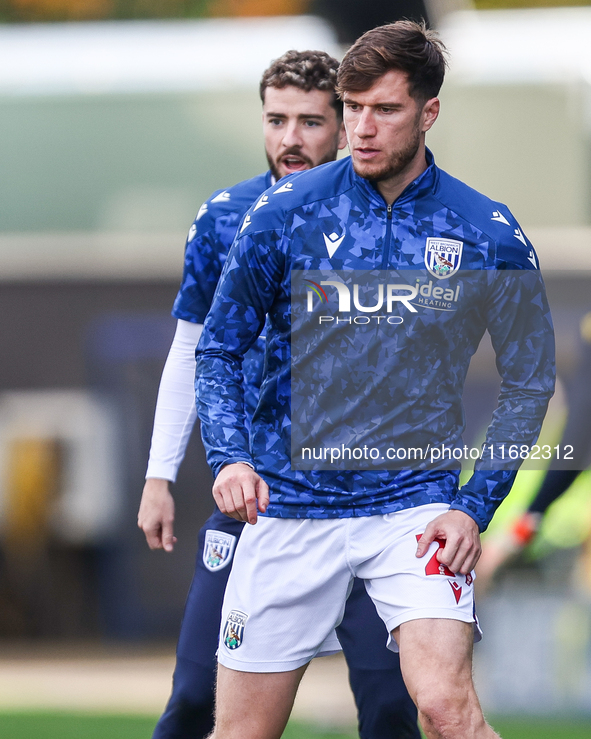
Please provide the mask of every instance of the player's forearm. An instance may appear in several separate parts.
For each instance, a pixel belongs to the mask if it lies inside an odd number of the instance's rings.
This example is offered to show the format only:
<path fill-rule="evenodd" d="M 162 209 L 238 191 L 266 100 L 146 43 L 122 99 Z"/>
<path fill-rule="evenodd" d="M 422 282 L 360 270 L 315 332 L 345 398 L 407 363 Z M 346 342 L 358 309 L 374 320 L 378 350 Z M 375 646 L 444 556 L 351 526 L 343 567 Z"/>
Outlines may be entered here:
<path fill-rule="evenodd" d="M 555 379 L 554 340 L 552 324 L 542 279 L 537 271 L 497 272 L 493 277 L 493 289 L 489 298 L 488 326 L 497 359 L 497 366 L 501 375 L 501 387 L 498 404 L 487 432 L 480 459 L 476 462 L 474 475 L 459 492 L 452 507 L 469 514 L 476 520 L 481 531 L 485 530 L 499 505 L 509 492 L 526 452 L 532 448 L 538 438 L 549 401 L 553 394 Z"/>
<path fill-rule="evenodd" d="M 487 470 L 485 471 L 475 471 L 468 483 L 461 488 L 450 508 L 464 512 L 475 520 L 481 533 L 486 530 L 497 508 L 509 492 L 513 483 L 518 470 Z"/>
<path fill-rule="evenodd" d="M 278 234 L 273 231 L 257 233 L 253 238 L 238 236 L 232 246 L 224 267 L 212 305 L 204 326 L 204 332 L 197 354 L 196 385 L 197 407 L 200 420 L 202 437 L 211 469 L 216 476 L 223 464 L 238 462 L 253 463 L 250 451 L 248 423 L 245 410 L 245 389 L 243 365 L 245 355 L 256 342 L 264 327 L 267 314 L 271 307 L 283 274 L 284 256 L 279 247 Z"/>
<path fill-rule="evenodd" d="M 150 453 L 146 477 L 174 481 L 185 453 L 189 438 L 197 416 L 195 405 L 194 379 L 195 375 L 195 351 L 202 329 L 202 325 L 179 320 L 176 331 L 162 375 L 157 401 Z"/>
<path fill-rule="evenodd" d="M 235 462 L 244 462 L 254 465 L 249 448 L 248 426 L 244 408 L 244 390 L 242 370 L 242 357 L 237 358 L 221 350 L 216 351 L 211 348 L 197 355 L 196 393 L 198 414 L 201 421 L 201 432 L 208 462 L 215 477 L 223 465 Z"/>
<path fill-rule="evenodd" d="M 495 413 L 495 417 L 488 430 L 480 459 L 476 461 L 474 473 L 466 485 L 460 489 L 451 508 L 467 513 L 478 523 L 481 533 L 486 529 L 498 507 L 511 490 L 517 472 L 523 461 L 521 450 L 530 450 L 538 438 L 549 400 L 553 391 L 553 382 L 549 382 L 545 389 L 529 393 L 525 391 L 512 393 L 501 399 Z"/>

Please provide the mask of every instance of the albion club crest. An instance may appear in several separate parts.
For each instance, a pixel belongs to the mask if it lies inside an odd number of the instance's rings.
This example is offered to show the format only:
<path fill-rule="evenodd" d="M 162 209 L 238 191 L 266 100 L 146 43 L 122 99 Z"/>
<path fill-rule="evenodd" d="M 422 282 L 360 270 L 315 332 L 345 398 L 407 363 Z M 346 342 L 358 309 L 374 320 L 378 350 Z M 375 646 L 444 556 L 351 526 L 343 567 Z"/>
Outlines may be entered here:
<path fill-rule="evenodd" d="M 233 650 L 241 646 L 243 639 L 244 630 L 248 615 L 240 611 L 232 610 L 228 615 L 225 624 L 222 638 L 224 644 L 228 649 Z"/>
<path fill-rule="evenodd" d="M 215 530 L 206 530 L 205 541 L 203 552 L 203 561 L 206 568 L 212 571 L 223 569 L 231 560 L 236 542 L 236 537 L 226 533 Z"/>
<path fill-rule="evenodd" d="M 429 273 L 438 279 L 442 279 L 449 278 L 458 271 L 460 266 L 463 248 L 463 242 L 447 239 L 427 237 L 424 261 Z"/>

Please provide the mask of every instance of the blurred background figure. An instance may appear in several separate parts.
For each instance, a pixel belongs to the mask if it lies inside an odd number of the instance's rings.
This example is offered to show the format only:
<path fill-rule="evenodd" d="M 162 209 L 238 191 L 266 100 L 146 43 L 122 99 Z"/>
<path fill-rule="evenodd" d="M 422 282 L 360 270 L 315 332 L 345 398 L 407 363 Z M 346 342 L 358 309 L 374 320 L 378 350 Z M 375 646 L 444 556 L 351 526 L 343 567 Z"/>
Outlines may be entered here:
<path fill-rule="evenodd" d="M 588 419 L 588 345 L 580 342 L 579 321 L 588 309 L 591 280 L 591 119 L 591 6 L 580 0 L 371 0 L 0 0 L 0 346 L 0 641 L 5 655 L 34 638 L 36 653 L 51 639 L 63 655 L 72 643 L 82 659 L 95 649 L 151 649 L 158 640 L 171 655 L 193 567 L 195 533 L 210 513 L 210 476 L 199 444 L 193 440 L 175 486 L 177 544 L 173 559 L 150 554 L 134 522 L 147 459 L 158 382 L 176 324 L 168 312 L 176 294 L 187 221 L 211 192 L 265 170 L 256 86 L 265 67 L 287 49 L 320 48 L 337 57 L 365 29 L 402 17 L 425 18 L 439 30 L 452 55 L 442 103 L 446 112 L 427 139 L 439 166 L 511 207 L 538 250 L 557 331 L 559 372 L 568 391 L 569 425 L 564 394 L 557 394 L 540 443 L 572 443 L 578 456 L 586 433 L 573 418 Z M 580 554 L 591 529 L 590 473 L 584 470 L 550 508 L 526 553 L 500 570 L 479 609 L 486 637 L 476 650 L 476 673 L 483 702 L 488 713 L 544 717 L 532 733 L 539 739 L 553 714 L 578 717 L 588 737 L 591 712 L 591 613 Z M 477 445 L 491 415 L 498 388 L 486 336 L 469 373 L 466 391 L 466 444 Z M 5 707 L 46 694 L 59 705 L 94 706 L 81 698 L 81 671 L 59 690 L 33 690 L 29 672 L 17 696 L 17 664 L 9 663 L 4 683 L 0 656 L 0 704 Z M 491 542 L 529 507 L 547 471 L 529 463 L 490 528 Z M 552 498 L 590 460 L 577 456 L 576 466 L 565 471 L 553 466 L 543 487 Z M 117 683 L 117 669 L 108 667 L 114 702 L 135 684 L 149 696 L 144 667 Z M 351 697 L 348 709 L 319 707 L 317 717 L 354 724 Z M 147 737 L 168 696 L 171 662 L 162 671 L 161 697 L 154 703 Z M 341 681 L 331 673 L 330 681 L 310 692 L 318 699 Z M 548 502 L 545 491 L 536 504 L 539 514 Z"/>
<path fill-rule="evenodd" d="M 580 322 L 580 352 L 573 376 L 566 382 L 566 394 L 568 410 L 564 431 L 555 449 L 548 469 L 535 496 L 524 512 L 511 522 L 509 527 L 486 539 L 477 569 L 478 584 L 476 588 L 479 596 L 484 596 L 492 586 L 495 575 L 504 565 L 517 556 L 532 543 L 541 527 L 544 516 L 552 504 L 566 492 L 587 467 L 591 458 L 591 311 L 584 314 Z M 591 594 L 591 535 L 583 543 L 577 571 L 578 587 Z M 584 483 L 591 500 L 591 488 L 587 479 Z M 573 515 L 580 515 L 582 511 L 576 510 Z"/>

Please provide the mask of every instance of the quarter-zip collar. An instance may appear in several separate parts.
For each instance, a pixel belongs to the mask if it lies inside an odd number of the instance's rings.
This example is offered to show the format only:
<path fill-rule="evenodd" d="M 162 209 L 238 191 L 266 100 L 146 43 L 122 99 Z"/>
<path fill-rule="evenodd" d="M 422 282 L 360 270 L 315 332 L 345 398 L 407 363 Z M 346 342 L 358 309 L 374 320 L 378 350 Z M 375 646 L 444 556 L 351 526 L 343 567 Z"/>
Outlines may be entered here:
<path fill-rule="evenodd" d="M 393 210 L 398 208 L 411 201 L 415 201 L 421 197 L 431 192 L 436 184 L 438 176 L 438 169 L 435 164 L 434 158 L 432 153 L 427 147 L 425 151 L 427 164 L 427 168 L 413 181 L 406 187 L 392 205 Z M 378 191 L 373 182 L 360 176 L 354 171 L 352 161 L 350 159 L 353 179 L 356 187 L 371 204 L 371 205 L 386 209 L 388 205 L 379 191 Z"/>

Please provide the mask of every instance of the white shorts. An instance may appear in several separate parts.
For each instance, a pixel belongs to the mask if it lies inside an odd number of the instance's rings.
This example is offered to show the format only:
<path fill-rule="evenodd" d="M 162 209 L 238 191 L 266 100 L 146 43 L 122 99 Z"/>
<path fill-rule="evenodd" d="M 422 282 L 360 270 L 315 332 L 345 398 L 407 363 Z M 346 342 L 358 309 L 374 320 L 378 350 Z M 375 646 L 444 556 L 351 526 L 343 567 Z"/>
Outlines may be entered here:
<path fill-rule="evenodd" d="M 433 542 L 427 554 L 420 560 L 415 556 L 417 541 L 429 522 L 450 508 L 444 504 L 430 504 L 389 514 L 345 519 L 288 519 L 260 517 L 256 525 L 245 527 L 237 547 L 223 605 L 218 661 L 233 670 L 252 672 L 280 672 L 296 669 L 314 658 L 340 650 L 334 629 L 341 622 L 353 578 L 361 578 L 389 632 L 404 622 L 424 618 L 446 618 L 474 624 L 475 641 L 481 637 L 474 611 L 473 575 L 454 575 L 435 559 L 440 544 Z M 397 652 L 396 641 L 390 637 L 387 645 Z"/>

